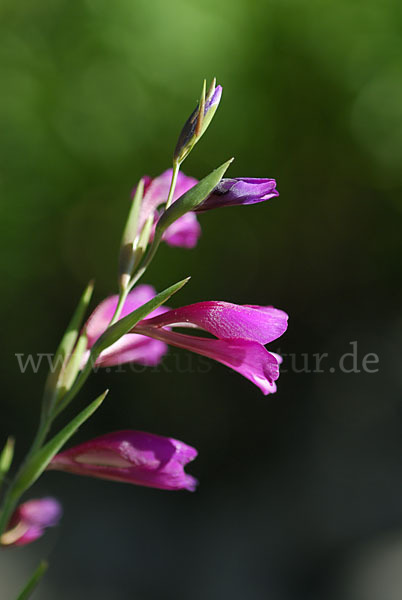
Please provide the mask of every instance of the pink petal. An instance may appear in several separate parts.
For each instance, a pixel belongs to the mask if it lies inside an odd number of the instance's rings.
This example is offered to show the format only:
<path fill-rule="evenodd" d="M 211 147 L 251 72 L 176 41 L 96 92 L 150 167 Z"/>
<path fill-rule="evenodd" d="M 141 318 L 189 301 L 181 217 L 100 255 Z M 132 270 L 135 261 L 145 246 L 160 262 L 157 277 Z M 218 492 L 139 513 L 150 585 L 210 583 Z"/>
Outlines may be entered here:
<path fill-rule="evenodd" d="M 114 344 L 101 353 L 96 362 L 96 366 L 106 367 L 110 366 L 114 366 L 127 363 L 137 363 L 148 366 L 154 366 L 158 364 L 166 353 L 168 349 L 165 343 L 137 334 L 126 334 Z"/>
<path fill-rule="evenodd" d="M 153 327 L 178 326 L 187 326 L 192 325 L 200 328 L 222 339 L 242 339 L 255 341 L 262 344 L 266 344 L 278 338 L 287 330 L 287 313 L 273 307 L 253 306 L 243 306 L 220 301 L 206 301 L 171 310 L 161 315 L 143 320 L 140 325 L 144 324 L 148 328 Z"/>
<path fill-rule="evenodd" d="M 191 351 L 213 359 L 229 367 L 244 376 L 257 386 L 265 395 L 276 392 L 275 380 L 279 377 L 279 365 L 275 357 L 266 350 L 264 346 L 257 342 L 243 339 L 214 339 L 202 338 L 153 327 L 145 326 L 146 321 L 142 321 L 141 330 L 148 335 L 171 345 Z"/>
<path fill-rule="evenodd" d="M 194 212 L 188 212 L 173 223 L 166 231 L 162 239 L 169 245 L 172 246 L 190 248 L 195 247 L 201 234 L 201 227 Z"/>

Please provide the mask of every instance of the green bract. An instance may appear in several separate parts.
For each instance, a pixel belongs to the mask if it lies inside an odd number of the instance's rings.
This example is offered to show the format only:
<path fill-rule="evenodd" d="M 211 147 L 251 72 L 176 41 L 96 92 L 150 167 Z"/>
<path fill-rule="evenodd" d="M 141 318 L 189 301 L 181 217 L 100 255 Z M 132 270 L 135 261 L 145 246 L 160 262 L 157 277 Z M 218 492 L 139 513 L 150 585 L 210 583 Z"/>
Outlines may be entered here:
<path fill-rule="evenodd" d="M 119 286 L 124 289 L 128 283 L 135 267 L 136 262 L 138 261 L 137 256 L 138 252 L 135 246 L 135 242 L 137 237 L 141 204 L 143 199 L 144 189 L 144 181 L 142 178 L 138 183 L 127 221 L 122 238 L 119 259 Z"/>
<path fill-rule="evenodd" d="M 186 192 L 167 209 L 160 218 L 157 224 L 154 243 L 158 243 L 162 237 L 167 228 L 178 219 L 188 212 L 193 210 L 206 199 L 221 180 L 226 171 L 233 160 L 232 158 L 217 168 L 204 178 L 197 184 Z"/>
<path fill-rule="evenodd" d="M 7 440 L 5 445 L 0 455 L 0 485 L 7 474 L 11 466 L 14 453 L 14 448 L 15 442 L 14 438 L 10 436 Z"/>

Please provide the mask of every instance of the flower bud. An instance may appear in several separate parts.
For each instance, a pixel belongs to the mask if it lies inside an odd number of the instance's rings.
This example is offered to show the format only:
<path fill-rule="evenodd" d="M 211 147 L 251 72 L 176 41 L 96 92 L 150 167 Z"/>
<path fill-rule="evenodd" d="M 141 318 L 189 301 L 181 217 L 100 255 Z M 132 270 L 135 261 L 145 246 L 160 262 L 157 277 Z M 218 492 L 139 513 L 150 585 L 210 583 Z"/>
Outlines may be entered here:
<path fill-rule="evenodd" d="M 205 80 L 200 100 L 196 108 L 186 122 L 182 130 L 177 143 L 174 154 L 174 162 L 181 164 L 191 151 L 194 146 L 202 136 L 208 127 L 218 107 L 222 93 L 222 88 L 219 84 L 217 87 L 215 78 L 206 94 L 206 84 Z"/>
<path fill-rule="evenodd" d="M 203 212 L 208 210 L 225 206 L 247 205 L 261 202 L 280 195 L 276 188 L 276 183 L 275 179 L 254 178 L 234 178 L 232 179 L 222 179 L 207 198 L 194 209 L 197 212 Z"/>
<path fill-rule="evenodd" d="M 13 514 L 9 522 L 7 530 L 3 534 L 0 539 L 1 546 L 22 546 L 30 543 L 42 536 L 46 528 L 56 526 L 61 518 L 62 508 L 58 501 L 53 498 L 45 498 L 27 501 L 19 506 Z"/>

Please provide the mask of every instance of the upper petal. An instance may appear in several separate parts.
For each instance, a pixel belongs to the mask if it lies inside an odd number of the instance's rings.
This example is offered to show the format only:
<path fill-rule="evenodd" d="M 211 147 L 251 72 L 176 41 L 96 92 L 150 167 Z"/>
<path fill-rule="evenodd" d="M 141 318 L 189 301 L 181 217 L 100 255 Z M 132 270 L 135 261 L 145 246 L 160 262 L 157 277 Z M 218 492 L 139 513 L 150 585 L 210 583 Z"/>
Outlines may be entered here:
<path fill-rule="evenodd" d="M 171 310 L 161 315 L 140 322 L 148 326 L 159 327 L 179 325 L 192 325 L 200 328 L 222 339 L 231 339 L 235 338 L 256 341 L 262 344 L 266 344 L 278 338 L 286 331 L 288 315 L 281 310 L 265 306 L 238 305 L 221 301 L 206 301 Z"/>

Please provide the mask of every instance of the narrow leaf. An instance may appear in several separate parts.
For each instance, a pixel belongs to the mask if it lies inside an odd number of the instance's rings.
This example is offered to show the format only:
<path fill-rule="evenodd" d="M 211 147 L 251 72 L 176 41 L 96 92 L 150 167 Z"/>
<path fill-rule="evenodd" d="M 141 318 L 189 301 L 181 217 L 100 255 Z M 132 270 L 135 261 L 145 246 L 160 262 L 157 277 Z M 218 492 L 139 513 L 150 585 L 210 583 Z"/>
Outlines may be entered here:
<path fill-rule="evenodd" d="M 160 239 L 167 228 L 179 218 L 188 212 L 194 210 L 200 203 L 204 201 L 218 184 L 231 163 L 234 159 L 231 159 L 222 165 L 209 174 L 172 204 L 162 215 L 157 224 L 155 235 L 155 240 Z"/>
<path fill-rule="evenodd" d="M 203 85 L 201 96 L 199 104 L 198 117 L 195 129 L 195 135 L 197 138 L 200 136 L 204 119 L 205 108 L 206 92 L 206 81 L 204 78 Z"/>
<path fill-rule="evenodd" d="M 23 469 L 16 483 L 14 494 L 19 496 L 37 480 L 46 468 L 51 460 L 84 422 L 100 407 L 109 390 L 106 391 L 82 411 L 31 458 Z"/>
<path fill-rule="evenodd" d="M 55 368 L 49 375 L 46 382 L 43 403 L 45 413 L 51 406 L 53 401 L 58 380 L 63 369 L 72 352 L 78 336 L 80 328 L 92 295 L 94 286 L 93 280 L 91 281 L 84 291 L 81 298 L 55 354 L 54 361 Z"/>
<path fill-rule="evenodd" d="M 32 594 L 43 576 L 47 570 L 49 564 L 45 561 L 42 561 L 37 568 L 26 585 L 17 598 L 17 600 L 26 600 L 31 597 Z"/>
<path fill-rule="evenodd" d="M 10 468 L 13 458 L 15 441 L 13 437 L 9 436 L 7 440 L 5 445 L 0 455 L 0 485 L 8 472 Z"/>

